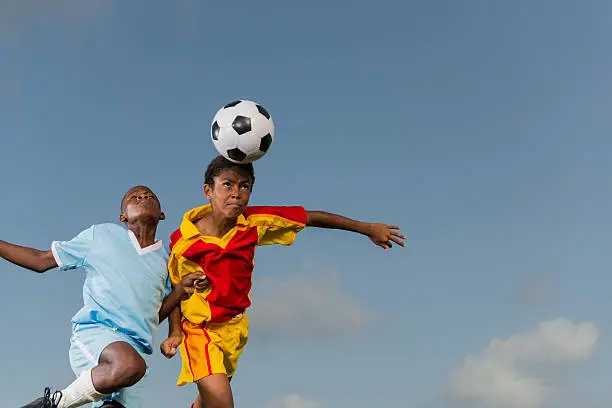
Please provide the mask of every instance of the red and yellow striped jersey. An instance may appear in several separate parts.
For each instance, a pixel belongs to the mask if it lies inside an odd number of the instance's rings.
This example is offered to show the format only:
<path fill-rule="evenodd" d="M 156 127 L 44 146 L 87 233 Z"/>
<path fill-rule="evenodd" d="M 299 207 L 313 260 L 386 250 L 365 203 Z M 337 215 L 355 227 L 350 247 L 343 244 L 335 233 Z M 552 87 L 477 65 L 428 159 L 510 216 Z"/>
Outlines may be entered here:
<path fill-rule="evenodd" d="M 172 283 L 176 284 L 187 274 L 200 271 L 205 272 L 211 287 L 203 293 L 196 293 L 187 300 L 181 303 L 181 310 L 185 318 L 196 324 L 207 322 L 224 322 L 242 313 L 250 306 L 250 293 L 254 263 L 255 246 L 276 244 L 291 245 L 295 239 L 296 234 L 305 227 L 307 220 L 305 208 L 297 206 L 257 206 L 247 207 L 237 221 L 237 225 L 221 238 L 202 235 L 194 223 L 212 210 L 211 204 L 195 208 L 185 213 L 180 227 L 171 236 L 170 248 L 171 252 L 168 265 Z"/>

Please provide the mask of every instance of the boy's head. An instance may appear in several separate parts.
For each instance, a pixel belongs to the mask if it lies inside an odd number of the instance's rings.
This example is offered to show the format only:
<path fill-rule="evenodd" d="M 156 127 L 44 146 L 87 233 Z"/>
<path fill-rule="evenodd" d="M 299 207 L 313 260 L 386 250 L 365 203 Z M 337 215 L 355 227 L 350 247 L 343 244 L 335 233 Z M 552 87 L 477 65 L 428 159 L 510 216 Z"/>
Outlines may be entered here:
<path fill-rule="evenodd" d="M 151 189 L 145 186 L 140 185 L 130 188 L 125 194 L 121 203 L 121 208 L 120 221 L 127 224 L 133 224 L 136 222 L 152 224 L 156 226 L 160 220 L 165 219 L 165 215 L 161 210 L 160 202 L 155 194 Z"/>
<path fill-rule="evenodd" d="M 211 161 L 205 173 L 204 186 L 204 193 L 207 199 L 210 201 L 215 212 L 220 214 L 229 219 L 235 219 L 243 212 L 249 201 L 255 179 L 253 163 L 243 164 L 238 164 L 230 161 L 222 156 L 218 156 Z"/>

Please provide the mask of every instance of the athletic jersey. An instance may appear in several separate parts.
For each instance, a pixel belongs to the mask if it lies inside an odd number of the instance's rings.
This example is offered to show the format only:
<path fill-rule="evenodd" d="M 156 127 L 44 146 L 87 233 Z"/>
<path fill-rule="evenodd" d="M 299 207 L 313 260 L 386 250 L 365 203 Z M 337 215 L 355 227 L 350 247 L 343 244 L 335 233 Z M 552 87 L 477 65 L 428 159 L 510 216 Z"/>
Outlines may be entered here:
<path fill-rule="evenodd" d="M 204 272 L 211 286 L 201 294 L 197 292 L 187 300 L 180 303 L 183 316 L 193 323 L 198 324 L 205 322 L 223 322 L 243 313 L 250 305 L 250 293 L 254 263 L 255 246 L 275 244 L 292 245 L 297 233 L 306 226 L 306 211 L 301 207 L 247 207 L 237 221 L 237 225 L 221 238 L 202 235 L 194 223 L 212 210 L 211 204 L 195 208 L 185 213 L 180 227 L 171 236 L 171 252 L 168 267 L 172 282 L 176 284 L 186 275 L 195 272 Z"/>
<path fill-rule="evenodd" d="M 117 224 L 107 223 L 90 226 L 70 241 L 52 242 L 52 251 L 55 259 L 61 270 L 68 270 L 82 268 L 86 274 L 83 289 L 83 307 L 72 317 L 72 322 L 79 325 L 94 324 L 102 324 L 131 337 L 137 344 L 141 345 L 145 354 L 151 354 L 153 338 L 159 325 L 159 311 L 163 300 L 172 289 L 167 268 L 168 254 L 160 241 L 142 249 L 134 233 Z"/>

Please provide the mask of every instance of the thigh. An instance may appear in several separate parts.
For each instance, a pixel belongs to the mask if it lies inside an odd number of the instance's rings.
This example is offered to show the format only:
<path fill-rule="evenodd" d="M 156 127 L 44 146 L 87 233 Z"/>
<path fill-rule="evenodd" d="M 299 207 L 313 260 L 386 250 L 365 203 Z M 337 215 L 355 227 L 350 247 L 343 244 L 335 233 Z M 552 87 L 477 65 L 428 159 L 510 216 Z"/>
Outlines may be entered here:
<path fill-rule="evenodd" d="M 144 359 L 146 364 L 147 357 L 135 348 L 127 337 L 105 326 L 97 325 L 90 325 L 86 326 L 78 325 L 74 325 L 69 355 L 72 369 L 77 377 L 84 371 L 97 366 L 102 358 L 105 358 L 109 354 L 104 352 L 113 349 L 113 344 L 129 344 L 140 357 Z M 135 385 L 128 388 L 124 388 L 104 398 L 91 406 L 95 407 L 114 408 L 121 408 L 121 404 L 125 408 L 140 408 L 140 399 L 142 392 L 142 386 L 147 375 L 145 373 L 145 377 Z M 148 366 L 146 371 L 148 374 Z M 121 345 L 123 349 L 125 346 Z"/>
<path fill-rule="evenodd" d="M 75 324 L 72 331 L 70 351 L 70 359 L 73 370 L 77 376 L 84 370 L 99 364 L 102 353 L 109 345 L 118 342 L 124 342 L 129 344 L 136 349 L 136 347 L 128 337 L 106 326 L 96 324 L 86 325 L 79 325 Z"/>
<path fill-rule="evenodd" d="M 177 384 L 182 385 L 189 383 L 194 383 L 201 379 L 214 374 L 221 374 L 225 375 L 224 355 L 218 344 L 218 339 L 215 333 L 199 325 L 194 324 L 184 319 L 181 325 L 183 333 L 183 341 L 180 346 L 180 351 L 182 363 L 181 372 Z"/>
<path fill-rule="evenodd" d="M 109 365 L 117 364 L 121 366 L 130 365 L 129 363 L 140 365 L 146 370 L 146 362 L 142 354 L 132 345 L 124 340 L 116 341 L 109 344 L 103 349 L 99 356 L 98 361 L 99 364 L 111 364 Z"/>
<path fill-rule="evenodd" d="M 248 341 L 248 327 L 249 323 L 245 314 L 242 317 L 234 319 L 220 329 L 219 336 L 219 346 L 223 352 L 224 356 L 224 365 L 226 374 L 230 380 L 234 375 L 237 369 L 238 361 Z"/>

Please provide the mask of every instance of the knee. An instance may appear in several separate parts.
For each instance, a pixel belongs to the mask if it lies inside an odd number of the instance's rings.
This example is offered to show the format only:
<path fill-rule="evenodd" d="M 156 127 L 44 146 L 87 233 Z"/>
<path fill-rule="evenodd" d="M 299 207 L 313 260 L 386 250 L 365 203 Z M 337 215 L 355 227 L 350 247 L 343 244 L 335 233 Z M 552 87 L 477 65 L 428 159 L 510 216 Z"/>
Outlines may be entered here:
<path fill-rule="evenodd" d="M 214 374 L 199 381 L 198 382 L 199 395 L 195 405 L 196 408 L 234 408 L 232 391 L 228 380 L 224 375 L 218 374 Z"/>
<path fill-rule="evenodd" d="M 113 362 L 112 367 L 111 374 L 114 379 L 124 387 L 132 386 L 142 379 L 146 372 L 146 363 L 142 357 L 138 355 L 127 355 Z"/>

